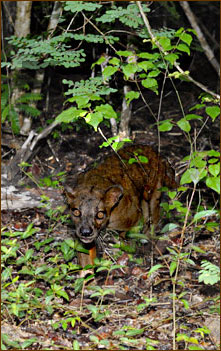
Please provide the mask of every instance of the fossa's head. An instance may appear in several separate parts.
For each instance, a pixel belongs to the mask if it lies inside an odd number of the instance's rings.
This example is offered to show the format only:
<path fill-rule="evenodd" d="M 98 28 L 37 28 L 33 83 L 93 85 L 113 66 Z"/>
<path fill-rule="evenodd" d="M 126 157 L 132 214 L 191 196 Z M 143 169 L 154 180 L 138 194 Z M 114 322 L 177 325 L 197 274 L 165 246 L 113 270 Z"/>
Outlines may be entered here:
<path fill-rule="evenodd" d="M 105 190 L 99 190 L 93 186 L 87 187 L 83 187 L 78 185 L 78 186 L 73 188 L 69 186 L 65 186 L 65 193 L 67 201 L 69 206 L 70 212 L 71 217 L 75 225 L 77 237 L 84 243 L 90 243 L 94 241 L 98 236 L 101 230 L 107 227 L 109 222 L 110 217 L 112 210 L 116 207 L 120 200 L 123 194 L 123 188 L 119 185 L 114 185 L 109 187 Z"/>

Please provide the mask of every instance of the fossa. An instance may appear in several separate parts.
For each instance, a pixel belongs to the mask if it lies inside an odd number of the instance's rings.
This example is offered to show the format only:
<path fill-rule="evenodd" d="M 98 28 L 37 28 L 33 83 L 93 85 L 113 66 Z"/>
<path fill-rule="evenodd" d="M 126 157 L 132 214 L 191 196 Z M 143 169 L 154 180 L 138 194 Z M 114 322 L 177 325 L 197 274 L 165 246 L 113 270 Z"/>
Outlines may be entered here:
<path fill-rule="evenodd" d="M 75 225 L 77 236 L 85 247 L 89 249 L 89 255 L 79 253 L 78 257 L 79 263 L 83 266 L 93 263 L 93 260 L 96 255 L 96 241 L 101 231 L 106 228 L 113 229 L 119 231 L 127 231 L 138 223 L 143 217 L 144 225 L 144 232 L 148 232 L 150 224 L 156 226 L 159 220 L 161 191 L 158 189 L 164 186 L 171 188 L 177 187 L 173 170 L 167 161 L 163 160 L 150 146 L 134 144 L 120 149 L 117 154 L 113 153 L 97 166 L 79 174 L 74 178 L 71 176 L 67 178 L 65 186 L 65 193 L 70 210 L 71 217 Z M 143 160 L 141 156 L 145 156 L 147 162 L 140 162 Z"/>

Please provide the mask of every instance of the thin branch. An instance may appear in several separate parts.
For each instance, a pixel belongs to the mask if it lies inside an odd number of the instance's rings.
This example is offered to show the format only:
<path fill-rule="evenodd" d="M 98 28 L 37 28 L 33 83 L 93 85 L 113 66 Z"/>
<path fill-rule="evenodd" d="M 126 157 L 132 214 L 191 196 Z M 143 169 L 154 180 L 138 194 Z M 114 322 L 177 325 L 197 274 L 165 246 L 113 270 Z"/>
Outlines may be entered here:
<path fill-rule="evenodd" d="M 141 15 L 143 19 L 144 23 L 151 38 L 154 43 L 158 48 L 164 55 L 168 54 L 169 53 L 165 51 L 156 38 L 153 34 L 152 31 L 150 24 L 142 8 L 141 3 L 140 1 L 136 1 L 136 3 L 139 9 Z M 193 79 L 190 75 L 186 74 L 183 70 L 178 64 L 179 63 L 174 62 L 174 65 L 176 68 L 184 77 L 197 86 L 201 89 L 209 94 L 219 100 L 220 98 L 220 96 L 209 89 L 201 83 Z"/>
<path fill-rule="evenodd" d="M 89 19 L 88 18 L 84 13 L 85 12 L 81 12 L 84 18 L 98 31 L 102 36 L 105 40 L 108 45 L 112 48 L 115 53 L 118 51 L 114 48 L 105 35 L 101 30 L 100 32 L 100 29 Z"/>

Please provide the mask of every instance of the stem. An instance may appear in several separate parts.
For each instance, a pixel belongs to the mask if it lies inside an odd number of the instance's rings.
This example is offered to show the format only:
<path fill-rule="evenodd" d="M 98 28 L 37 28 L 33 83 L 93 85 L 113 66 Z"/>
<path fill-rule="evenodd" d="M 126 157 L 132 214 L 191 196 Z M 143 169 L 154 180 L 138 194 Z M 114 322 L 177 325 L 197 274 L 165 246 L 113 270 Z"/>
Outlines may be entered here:
<path fill-rule="evenodd" d="M 176 338 L 175 340 L 176 334 L 176 304 L 175 306 L 176 298 L 176 284 L 178 276 L 180 262 L 180 258 L 178 258 L 174 279 L 172 279 L 173 287 L 173 350 L 176 350 Z M 179 256 L 182 250 L 184 236 L 187 225 L 188 215 L 189 217 L 190 210 L 194 195 L 196 191 L 196 185 L 197 183 L 195 181 L 194 185 L 190 200 L 188 206 L 184 221 L 183 227 L 181 233 L 181 242 L 178 254 Z"/>

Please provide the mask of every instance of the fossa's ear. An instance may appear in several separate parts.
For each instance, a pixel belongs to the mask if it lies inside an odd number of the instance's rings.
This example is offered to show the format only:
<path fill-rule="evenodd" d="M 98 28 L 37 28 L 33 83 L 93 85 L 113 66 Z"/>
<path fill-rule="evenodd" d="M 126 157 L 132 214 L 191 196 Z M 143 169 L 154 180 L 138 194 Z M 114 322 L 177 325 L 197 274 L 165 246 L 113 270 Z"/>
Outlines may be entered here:
<path fill-rule="evenodd" d="M 71 203 L 75 197 L 76 195 L 75 190 L 71 187 L 67 185 L 65 185 L 64 190 L 64 194 L 68 203 L 68 204 L 72 204 Z"/>
<path fill-rule="evenodd" d="M 121 185 L 113 185 L 106 190 L 105 195 L 105 203 L 107 207 L 111 209 L 112 207 L 116 206 L 122 197 L 123 195 L 123 189 Z"/>

